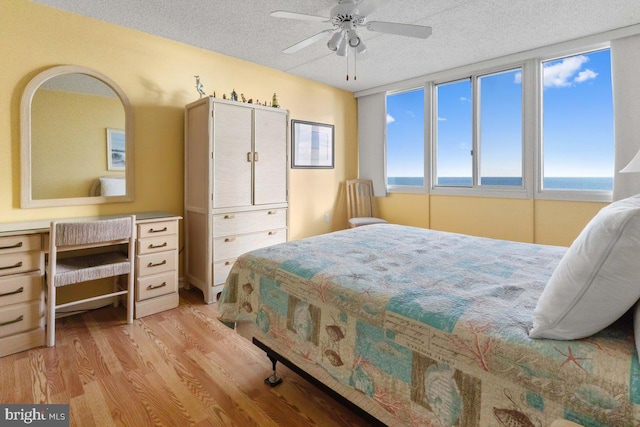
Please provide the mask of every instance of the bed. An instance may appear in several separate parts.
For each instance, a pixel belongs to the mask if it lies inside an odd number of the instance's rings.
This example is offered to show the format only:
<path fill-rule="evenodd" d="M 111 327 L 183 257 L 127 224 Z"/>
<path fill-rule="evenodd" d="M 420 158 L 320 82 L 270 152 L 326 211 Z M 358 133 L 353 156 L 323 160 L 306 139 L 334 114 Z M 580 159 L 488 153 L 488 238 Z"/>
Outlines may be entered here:
<path fill-rule="evenodd" d="M 238 331 L 285 358 L 384 424 L 422 426 L 548 426 L 556 419 L 565 419 L 587 426 L 628 426 L 640 424 L 640 369 L 634 340 L 633 319 L 630 312 L 597 334 L 571 341 L 529 338 L 533 313 L 541 294 L 568 248 L 489 239 L 390 224 L 380 224 L 340 231 L 260 249 L 241 256 L 233 266 L 219 302 L 220 320 L 234 325 Z"/>

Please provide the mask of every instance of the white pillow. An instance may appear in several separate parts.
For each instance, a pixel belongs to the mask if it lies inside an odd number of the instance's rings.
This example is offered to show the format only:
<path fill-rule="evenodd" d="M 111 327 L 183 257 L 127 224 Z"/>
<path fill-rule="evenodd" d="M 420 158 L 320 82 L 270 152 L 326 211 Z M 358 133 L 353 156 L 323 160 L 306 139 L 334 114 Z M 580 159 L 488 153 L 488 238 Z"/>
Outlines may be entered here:
<path fill-rule="evenodd" d="M 640 194 L 613 203 L 604 208 L 590 221 L 565 254 L 548 282 L 539 299 L 533 314 L 533 327 L 529 334 L 530 338 L 575 339 L 589 336 L 603 329 L 615 321 L 637 302 L 640 297 Z"/>
<path fill-rule="evenodd" d="M 100 196 L 121 196 L 126 194 L 126 182 L 125 178 L 115 177 L 100 177 Z"/>

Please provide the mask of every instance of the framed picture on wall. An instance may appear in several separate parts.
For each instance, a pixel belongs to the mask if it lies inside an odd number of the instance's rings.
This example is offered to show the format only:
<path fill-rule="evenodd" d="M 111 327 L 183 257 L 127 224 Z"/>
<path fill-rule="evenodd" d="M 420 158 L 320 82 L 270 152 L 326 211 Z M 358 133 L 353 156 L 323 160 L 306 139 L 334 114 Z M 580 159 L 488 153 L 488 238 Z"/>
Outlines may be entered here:
<path fill-rule="evenodd" d="M 125 171 L 125 134 L 123 130 L 121 130 L 106 128 L 107 138 L 107 158 L 108 164 L 107 170 L 112 171 Z"/>
<path fill-rule="evenodd" d="M 292 168 L 334 168 L 334 126 L 325 124 L 296 120 L 292 120 Z"/>

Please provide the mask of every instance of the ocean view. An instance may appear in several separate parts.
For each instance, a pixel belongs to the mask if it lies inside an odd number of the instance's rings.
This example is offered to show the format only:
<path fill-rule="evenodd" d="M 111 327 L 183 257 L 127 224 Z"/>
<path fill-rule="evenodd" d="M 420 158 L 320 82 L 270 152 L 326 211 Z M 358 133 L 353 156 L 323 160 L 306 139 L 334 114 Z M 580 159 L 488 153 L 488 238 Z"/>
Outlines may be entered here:
<path fill-rule="evenodd" d="M 611 191 L 613 186 L 613 177 L 550 177 L 544 179 L 544 189 L 551 189 L 574 190 L 604 190 Z M 518 177 L 484 177 L 482 180 L 482 185 L 493 186 L 522 186 L 522 178 Z M 388 177 L 388 185 L 409 186 L 420 186 L 424 185 L 424 179 L 421 177 Z M 472 181 L 470 177 L 440 177 L 438 180 L 438 185 L 445 186 L 471 186 Z"/>

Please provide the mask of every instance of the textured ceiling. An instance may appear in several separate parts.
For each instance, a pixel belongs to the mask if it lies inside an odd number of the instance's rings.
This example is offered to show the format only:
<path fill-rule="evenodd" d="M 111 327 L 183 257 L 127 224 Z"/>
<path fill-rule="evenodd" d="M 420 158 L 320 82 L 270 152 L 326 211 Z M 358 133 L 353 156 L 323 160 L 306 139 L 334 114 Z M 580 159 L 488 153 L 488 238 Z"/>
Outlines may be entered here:
<path fill-rule="evenodd" d="M 355 92 L 488 59 L 528 50 L 640 23 L 640 0 L 388 0 L 367 19 L 432 26 L 434 34 L 426 40 L 374 33 L 362 28 L 358 33 L 366 44 L 368 53 L 357 60 L 357 80 L 346 81 L 347 60 L 328 50 L 323 40 L 294 54 L 281 53 L 284 48 L 332 26 L 326 23 L 300 21 L 269 17 L 271 11 L 284 10 L 313 15 L 327 16 L 335 2 L 330 0 L 80 0 L 31 0 L 39 3 L 167 38 L 287 72 Z"/>

